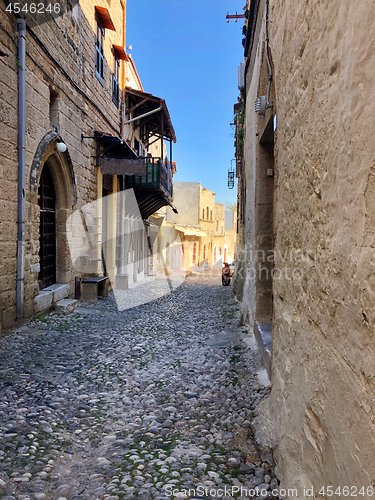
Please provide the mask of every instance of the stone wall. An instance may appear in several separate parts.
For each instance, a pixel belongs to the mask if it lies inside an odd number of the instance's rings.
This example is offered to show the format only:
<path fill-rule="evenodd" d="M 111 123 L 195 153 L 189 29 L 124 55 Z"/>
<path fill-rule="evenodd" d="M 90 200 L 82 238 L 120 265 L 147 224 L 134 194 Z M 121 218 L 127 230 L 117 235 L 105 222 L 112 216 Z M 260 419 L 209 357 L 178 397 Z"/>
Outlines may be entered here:
<path fill-rule="evenodd" d="M 236 222 L 237 214 L 232 211 L 225 211 L 225 229 L 224 233 L 225 233 L 224 237 L 225 245 L 227 249 L 227 259 L 229 264 L 236 258 L 237 248 L 237 226 Z"/>
<path fill-rule="evenodd" d="M 200 184 L 197 182 L 174 182 L 173 187 L 173 203 L 179 213 L 174 213 L 170 206 L 166 207 L 166 221 L 177 224 L 198 225 L 199 221 L 198 209 L 199 201 L 199 194 Z"/>
<path fill-rule="evenodd" d="M 91 136 L 96 129 L 119 136 L 120 132 L 120 110 L 112 101 L 112 80 L 113 62 L 112 43 L 122 46 L 122 11 L 120 2 L 109 8 L 116 27 L 116 32 L 106 31 L 104 46 L 105 52 L 105 77 L 103 86 L 95 76 L 95 3 L 87 0 L 77 7 L 76 15 L 67 14 L 49 23 L 38 26 L 27 32 L 26 43 L 26 201 L 25 302 L 25 317 L 34 314 L 34 298 L 38 293 L 39 233 L 39 209 L 37 198 L 37 183 L 45 160 L 51 159 L 57 198 L 57 227 L 60 234 L 58 240 L 57 257 L 61 264 L 58 276 L 60 282 L 71 284 L 73 289 L 74 271 L 70 259 L 66 236 L 66 221 L 72 210 L 98 198 L 98 172 L 92 157 L 95 153 L 95 141 L 91 139 L 81 140 L 81 134 Z M 7 31 L 0 29 L 0 45 L 10 54 L 8 58 L 0 58 L 1 95 L 0 132 L 3 144 L 0 165 L 2 181 L 0 188 L 0 262 L 3 278 L 0 284 L 0 323 L 5 332 L 15 321 L 17 212 L 17 46 L 16 20 L 13 15 L 5 13 L 5 3 L 0 0 L 1 24 Z M 36 152 L 43 139 L 52 130 L 57 132 L 59 139 L 54 140 L 39 160 L 37 170 L 35 164 Z M 68 148 L 66 153 L 58 154 L 55 147 L 58 140 L 64 141 Z"/>
<path fill-rule="evenodd" d="M 201 240 L 201 244 L 199 256 L 199 263 L 206 259 L 209 265 L 213 265 L 214 255 L 213 235 L 214 229 L 215 193 L 206 188 L 200 186 L 199 205 L 199 224 L 206 233 L 206 236 L 203 236 Z M 206 248 L 205 259 L 203 258 L 204 252 L 204 248 Z M 203 215 L 203 210 L 204 212 L 204 218 Z"/>
<path fill-rule="evenodd" d="M 269 19 L 270 50 L 274 73 L 273 86 L 275 93 L 273 113 L 278 116 L 275 134 L 275 188 L 274 205 L 275 269 L 286 269 L 273 284 L 272 390 L 269 404 L 275 427 L 277 468 L 283 487 L 299 489 L 299 498 L 305 498 L 302 488 L 314 486 L 316 496 L 322 486 L 370 486 L 375 478 L 375 397 L 374 331 L 375 325 L 375 304 L 374 295 L 375 153 L 372 139 L 375 113 L 374 87 L 375 65 L 374 25 L 375 7 L 371 2 L 311 1 L 270 0 Z M 244 232 L 244 247 L 255 243 L 254 225 L 256 203 L 254 196 L 257 158 L 254 145 L 258 131 L 253 105 L 260 83 L 265 23 L 265 2 L 261 3 L 247 77 L 246 156 L 246 215 L 248 222 Z M 243 309 L 251 324 L 255 314 L 255 284 L 245 275 Z M 246 273 L 252 263 L 247 260 Z"/>
<path fill-rule="evenodd" d="M 239 193 L 238 201 L 240 210 L 244 210 L 244 219 L 239 227 L 238 250 L 236 258 L 236 270 L 233 282 L 233 293 L 241 301 L 242 315 L 243 321 L 253 328 L 256 310 L 256 254 L 255 250 L 256 232 L 255 226 L 256 222 L 256 176 L 257 154 L 257 117 L 254 112 L 254 103 L 257 98 L 261 67 L 261 56 L 263 48 L 264 28 L 263 23 L 257 22 L 258 28 L 255 41 L 255 56 L 248 60 L 246 78 L 246 110 L 244 124 L 245 129 L 244 146 L 244 169 L 238 185 Z M 241 198 L 246 206 L 242 208 Z M 261 20 L 263 15 L 259 14 Z M 243 196 L 240 195 L 243 190 Z"/>
<path fill-rule="evenodd" d="M 214 265 L 218 260 L 224 261 L 225 233 L 224 235 L 225 221 L 225 205 L 215 202 L 214 221 L 213 232 L 213 252 L 212 256 Z M 216 247 L 216 252 L 214 251 Z"/>
<path fill-rule="evenodd" d="M 15 284 L 17 245 L 17 109 L 17 58 L 15 50 L 15 39 L 14 26 L 1 9 L 0 49 L 6 53 L 8 57 L 0 57 L 0 138 L 1 142 L 0 155 L 0 272 L 1 279 L 0 284 L 0 331 L 10 327 L 14 320 L 16 295 Z"/>

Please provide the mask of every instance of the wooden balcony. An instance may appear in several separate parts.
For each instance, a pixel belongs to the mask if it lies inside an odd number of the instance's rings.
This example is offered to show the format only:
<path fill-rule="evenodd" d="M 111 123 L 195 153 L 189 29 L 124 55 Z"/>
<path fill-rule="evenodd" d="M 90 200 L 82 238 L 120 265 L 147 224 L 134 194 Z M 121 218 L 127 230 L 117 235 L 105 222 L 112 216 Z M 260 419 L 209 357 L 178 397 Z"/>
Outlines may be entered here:
<path fill-rule="evenodd" d="M 171 205 L 173 192 L 172 173 L 171 166 L 168 160 L 165 162 L 158 158 L 147 158 L 147 172 L 145 176 L 134 175 L 125 177 L 127 189 L 133 188 L 136 196 L 143 219 L 148 217 L 164 206 Z"/>

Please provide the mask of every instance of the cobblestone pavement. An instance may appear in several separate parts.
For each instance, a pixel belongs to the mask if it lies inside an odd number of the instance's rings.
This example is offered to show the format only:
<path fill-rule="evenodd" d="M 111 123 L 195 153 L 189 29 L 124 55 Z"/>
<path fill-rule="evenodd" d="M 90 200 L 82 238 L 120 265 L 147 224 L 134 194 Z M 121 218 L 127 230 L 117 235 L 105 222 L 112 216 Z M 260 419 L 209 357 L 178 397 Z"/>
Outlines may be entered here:
<path fill-rule="evenodd" d="M 263 498 L 274 498 L 270 492 L 279 485 L 274 475 L 271 450 L 254 445 L 251 422 L 257 406 L 269 389 L 263 387 L 255 374 L 261 367 L 257 352 L 249 348 L 240 338 L 247 330 L 239 324 L 238 308 L 231 296 L 230 287 L 221 287 L 219 276 L 206 281 L 193 275 L 172 294 L 136 308 L 118 312 L 113 296 L 94 304 L 81 304 L 74 314 L 67 316 L 49 315 L 35 320 L 0 339 L 0 499 L 24 499 L 88 500 L 133 498 L 156 499 L 178 494 L 177 498 L 238 498 L 240 487 L 250 490 L 258 486 Z"/>

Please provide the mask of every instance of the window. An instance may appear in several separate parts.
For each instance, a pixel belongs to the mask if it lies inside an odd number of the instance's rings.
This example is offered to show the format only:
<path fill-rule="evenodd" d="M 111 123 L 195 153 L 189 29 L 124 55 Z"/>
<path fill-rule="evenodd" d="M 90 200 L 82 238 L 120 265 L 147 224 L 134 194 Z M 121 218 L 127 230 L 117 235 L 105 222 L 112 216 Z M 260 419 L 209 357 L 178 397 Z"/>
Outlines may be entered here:
<path fill-rule="evenodd" d="M 219 229 L 219 222 L 217 219 L 216 224 L 216 230 L 218 233 Z"/>
<path fill-rule="evenodd" d="M 213 214 L 211 210 L 210 215 L 210 219 L 212 222 L 213 218 Z"/>
<path fill-rule="evenodd" d="M 120 61 L 115 54 L 114 59 L 114 72 L 112 76 L 112 99 L 114 103 L 118 108 L 119 104 L 119 81 L 120 65 Z"/>
<path fill-rule="evenodd" d="M 209 218 L 209 208 L 207 205 L 207 209 L 206 213 L 207 221 Z"/>
<path fill-rule="evenodd" d="M 51 125 L 54 130 L 58 130 L 59 128 L 59 97 L 57 92 L 52 89 L 50 89 L 50 108 L 49 106 L 50 123 Z"/>
<path fill-rule="evenodd" d="M 204 219 L 205 211 L 203 208 L 202 215 L 202 219 Z"/>
<path fill-rule="evenodd" d="M 105 29 L 101 25 L 98 19 L 96 23 L 97 27 L 97 31 L 95 39 L 95 73 L 98 79 L 103 86 L 104 84 L 104 41 Z"/>

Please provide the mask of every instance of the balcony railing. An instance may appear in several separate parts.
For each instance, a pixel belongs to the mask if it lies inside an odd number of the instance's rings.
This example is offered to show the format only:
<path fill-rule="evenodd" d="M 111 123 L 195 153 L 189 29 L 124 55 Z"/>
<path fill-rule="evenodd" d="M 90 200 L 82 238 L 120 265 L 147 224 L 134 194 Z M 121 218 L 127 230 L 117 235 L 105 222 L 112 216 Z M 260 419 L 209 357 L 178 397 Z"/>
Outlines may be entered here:
<path fill-rule="evenodd" d="M 127 187 L 141 190 L 162 190 L 168 197 L 172 198 L 173 185 L 172 184 L 172 176 L 170 164 L 167 159 L 165 164 L 163 160 L 155 158 L 147 158 L 147 173 L 143 176 L 136 175 L 127 177 Z"/>

